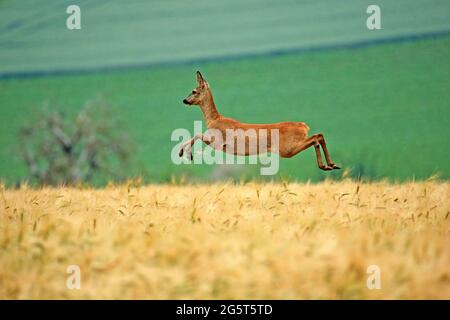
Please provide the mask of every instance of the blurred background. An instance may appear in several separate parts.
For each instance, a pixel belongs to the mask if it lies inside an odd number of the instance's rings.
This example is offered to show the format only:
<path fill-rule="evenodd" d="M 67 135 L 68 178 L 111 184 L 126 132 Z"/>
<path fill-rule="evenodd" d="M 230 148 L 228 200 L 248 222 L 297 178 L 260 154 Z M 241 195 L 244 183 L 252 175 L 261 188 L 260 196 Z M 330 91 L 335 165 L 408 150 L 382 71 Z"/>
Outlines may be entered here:
<path fill-rule="evenodd" d="M 279 175 L 263 179 L 309 180 L 319 181 L 329 177 L 339 179 L 343 175 L 376 180 L 386 178 L 395 181 L 436 177 L 449 179 L 450 43 L 450 2 L 446 0 L 379 0 L 375 1 L 273 0 L 222 1 L 200 0 L 62 1 L 0 0 L 0 180 L 10 186 L 26 181 L 37 184 L 86 183 L 102 185 L 108 182 L 140 177 L 146 182 L 195 181 L 212 181 L 220 179 L 260 179 L 258 166 L 174 165 L 171 160 L 171 150 L 177 143 L 170 140 L 171 132 L 178 127 L 193 130 L 193 121 L 203 119 L 199 108 L 186 108 L 181 101 L 195 86 L 195 70 L 200 69 L 210 84 L 219 110 L 224 115 L 248 122 L 305 121 L 311 128 L 311 133 L 324 132 L 332 157 L 344 170 L 325 173 L 317 169 L 314 150 L 310 149 L 291 159 L 281 159 Z M 81 30 L 68 30 L 66 7 L 73 3 L 81 8 Z M 381 30 L 367 30 L 367 8 L 372 3 L 381 7 Z"/>

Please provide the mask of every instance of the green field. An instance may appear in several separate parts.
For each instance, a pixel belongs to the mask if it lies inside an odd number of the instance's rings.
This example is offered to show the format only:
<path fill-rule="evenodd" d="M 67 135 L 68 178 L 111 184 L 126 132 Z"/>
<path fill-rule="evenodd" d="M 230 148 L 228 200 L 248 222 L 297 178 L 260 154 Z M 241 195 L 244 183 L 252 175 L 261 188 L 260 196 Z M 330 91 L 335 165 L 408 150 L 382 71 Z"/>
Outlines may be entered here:
<path fill-rule="evenodd" d="M 137 143 L 136 164 L 128 170 L 129 175 L 143 175 L 150 180 L 158 181 L 167 180 L 175 173 L 208 178 L 214 166 L 176 166 L 171 163 L 170 152 L 175 143 L 170 141 L 171 132 L 176 128 L 193 128 L 193 121 L 202 119 L 199 109 L 186 107 L 180 102 L 195 84 L 194 71 L 199 67 L 210 83 L 219 109 L 224 115 L 234 117 L 246 122 L 268 122 L 288 120 L 305 121 L 310 125 L 312 133 L 323 132 L 335 161 L 355 174 L 361 174 L 370 178 L 421 179 L 437 173 L 447 180 L 450 172 L 448 164 L 450 127 L 448 122 L 450 94 L 450 37 L 412 42 L 374 46 L 355 50 L 347 49 L 297 55 L 271 56 L 233 61 L 155 68 L 125 72 L 3 80 L 0 84 L 0 116 L 2 120 L 0 131 L 0 176 L 11 184 L 26 174 L 25 167 L 17 156 L 16 132 L 46 101 L 66 111 L 75 113 L 86 101 L 100 94 L 107 100 Z M 319 180 L 331 175 L 316 169 L 314 153 L 312 149 L 296 157 L 281 161 L 280 176 L 301 180 Z M 247 168 L 251 172 L 256 172 L 255 166 Z"/>
<path fill-rule="evenodd" d="M 323 132 L 334 160 L 346 170 L 325 173 L 317 169 L 313 149 L 293 158 L 281 160 L 279 178 L 320 181 L 326 177 L 339 178 L 344 171 L 354 177 L 362 176 L 372 179 L 388 178 L 392 180 L 425 179 L 436 174 L 445 179 L 449 178 L 448 154 L 450 83 L 450 2 L 441 0 L 420 0 L 378 1 L 382 11 L 382 30 L 371 31 L 366 28 L 366 8 L 371 2 L 362 0 L 334 1 L 251 0 L 211 1 L 131 1 L 125 5 L 120 1 L 78 1 L 82 12 L 82 30 L 66 30 L 66 8 L 72 1 L 48 0 L 37 6 L 35 1 L 3 0 L 0 4 L 0 178 L 10 185 L 20 182 L 27 174 L 24 162 L 20 159 L 17 133 L 20 128 L 34 119 L 45 106 L 74 116 L 87 101 L 102 96 L 137 144 L 132 162 L 126 169 L 125 177 L 143 176 L 148 181 L 167 181 L 174 177 L 187 176 L 190 181 L 215 179 L 224 169 L 206 165 L 173 165 L 169 155 L 175 143 L 169 138 L 175 128 L 193 129 L 193 121 L 203 118 L 198 108 L 186 108 L 181 102 L 195 84 L 194 71 L 200 69 L 211 85 L 220 112 L 245 122 L 305 121 L 311 128 L 311 134 Z M 257 177 L 258 167 L 249 165 L 232 172 L 236 178 Z"/>

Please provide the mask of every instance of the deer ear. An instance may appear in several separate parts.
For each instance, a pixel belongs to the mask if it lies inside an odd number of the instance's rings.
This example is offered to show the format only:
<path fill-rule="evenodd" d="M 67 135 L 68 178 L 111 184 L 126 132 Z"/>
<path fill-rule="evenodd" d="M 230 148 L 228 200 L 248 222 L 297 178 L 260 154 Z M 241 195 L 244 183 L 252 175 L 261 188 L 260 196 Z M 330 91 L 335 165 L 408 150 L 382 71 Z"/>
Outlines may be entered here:
<path fill-rule="evenodd" d="M 206 82 L 203 77 L 201 73 L 199 72 L 201 71 L 196 71 L 196 75 L 198 84 L 201 85 L 205 83 Z"/>

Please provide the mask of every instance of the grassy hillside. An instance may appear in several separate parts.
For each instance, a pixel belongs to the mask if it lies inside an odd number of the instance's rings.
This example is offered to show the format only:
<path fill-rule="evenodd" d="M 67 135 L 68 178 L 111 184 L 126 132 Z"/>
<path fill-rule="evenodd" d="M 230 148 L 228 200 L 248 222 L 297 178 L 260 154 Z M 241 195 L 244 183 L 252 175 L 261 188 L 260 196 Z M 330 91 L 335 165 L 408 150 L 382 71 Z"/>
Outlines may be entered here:
<path fill-rule="evenodd" d="M 310 126 L 312 133 L 323 132 L 335 161 L 356 174 L 360 173 L 373 178 L 388 177 L 394 179 L 425 178 L 439 171 L 444 179 L 449 177 L 448 158 L 450 147 L 446 139 L 450 134 L 448 115 L 450 96 L 450 37 L 431 40 L 374 46 L 355 50 L 347 49 L 298 55 L 269 56 L 243 60 L 162 67 L 124 72 L 22 79 L 0 80 L 0 177 L 10 183 L 18 181 L 26 172 L 17 154 L 16 133 L 47 101 L 68 113 L 74 113 L 88 100 L 98 95 L 103 95 L 140 146 L 135 154 L 137 164 L 127 169 L 130 175 L 144 174 L 153 181 L 169 179 L 172 174 L 184 174 L 207 177 L 214 168 L 210 166 L 174 166 L 170 160 L 170 152 L 175 143 L 170 141 L 171 132 L 176 128 L 187 128 L 193 131 L 193 120 L 201 120 L 199 109 L 186 107 L 180 102 L 195 85 L 194 70 L 201 69 L 210 83 L 219 109 L 223 114 L 248 122 L 272 122 L 286 120 L 306 121 Z M 308 179 L 318 180 L 331 174 L 321 172 L 316 167 L 313 149 L 298 156 L 281 162 L 280 176 L 301 180 Z M 256 172 L 256 168 L 248 166 L 249 173 Z"/>
<path fill-rule="evenodd" d="M 0 205 L 6 212 L 0 216 L 0 299 L 7 299 L 248 299 L 450 299 L 448 287 L 450 255 L 448 248 L 449 212 L 449 183 L 420 182 L 395 185 L 384 183 L 366 184 L 344 181 L 339 183 L 303 184 L 250 184 L 240 185 L 222 184 L 187 186 L 152 185 L 143 187 L 121 186 L 95 190 L 89 189 L 56 188 L 1 190 Z M 65 272 L 70 264 L 80 267 L 81 290 L 70 290 L 65 286 L 69 275 Z M 366 271 L 371 264 L 379 267 L 381 278 L 381 290 L 369 290 L 366 285 L 369 275 Z"/>

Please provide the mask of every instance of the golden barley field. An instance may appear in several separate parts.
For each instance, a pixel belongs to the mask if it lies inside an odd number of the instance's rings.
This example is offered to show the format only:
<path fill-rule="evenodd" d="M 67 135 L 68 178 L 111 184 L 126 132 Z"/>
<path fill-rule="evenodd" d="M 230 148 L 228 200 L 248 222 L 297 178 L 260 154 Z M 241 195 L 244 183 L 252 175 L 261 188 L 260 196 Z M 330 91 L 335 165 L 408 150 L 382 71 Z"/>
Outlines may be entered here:
<path fill-rule="evenodd" d="M 35 189 L 28 187 L 13 190 L 2 187 L 0 202 L 0 299 L 127 299 L 410 299 L 427 298 L 450 299 L 450 242 L 449 183 L 433 181 L 392 184 L 386 182 L 362 183 L 348 180 L 339 182 L 329 181 L 317 184 L 249 183 L 222 183 L 207 185 L 182 185 L 112 186 L 101 189 L 59 187 Z M 69 289 L 66 284 L 70 275 L 66 272 L 69 265 L 80 266 L 81 289 Z M 369 290 L 367 286 L 367 268 L 371 265 L 379 266 L 381 288 Z"/>

